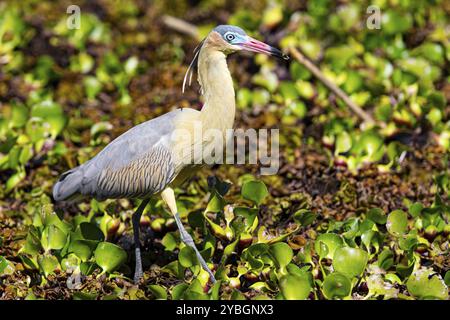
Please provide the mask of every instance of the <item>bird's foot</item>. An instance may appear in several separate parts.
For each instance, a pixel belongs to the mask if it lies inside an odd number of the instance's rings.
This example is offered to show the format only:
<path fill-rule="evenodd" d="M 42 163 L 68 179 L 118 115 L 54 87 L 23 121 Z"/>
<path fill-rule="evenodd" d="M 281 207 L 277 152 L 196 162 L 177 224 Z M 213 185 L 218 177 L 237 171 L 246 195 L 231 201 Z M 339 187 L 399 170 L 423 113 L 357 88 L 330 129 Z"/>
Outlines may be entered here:
<path fill-rule="evenodd" d="M 216 283 L 216 280 L 213 273 L 202 256 L 197 248 L 193 239 L 191 235 L 187 232 L 182 223 L 179 215 L 178 212 L 175 216 L 175 219 L 180 233 L 181 239 L 184 243 L 192 248 L 193 248 L 200 263 L 202 267 L 210 276 L 212 283 Z"/>

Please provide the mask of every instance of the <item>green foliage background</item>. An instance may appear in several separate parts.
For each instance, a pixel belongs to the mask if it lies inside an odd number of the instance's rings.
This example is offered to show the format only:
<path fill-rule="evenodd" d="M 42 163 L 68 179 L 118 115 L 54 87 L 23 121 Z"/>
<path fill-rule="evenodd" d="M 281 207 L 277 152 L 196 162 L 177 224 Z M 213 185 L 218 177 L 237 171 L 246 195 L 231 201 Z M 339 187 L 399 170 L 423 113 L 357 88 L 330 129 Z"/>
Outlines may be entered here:
<path fill-rule="evenodd" d="M 380 0 L 376 1 L 227 1 L 223 0 L 203 1 L 38 1 L 0 2 L 0 241 L 0 299 L 395 299 L 448 299 L 449 274 L 449 201 L 450 187 L 448 157 L 450 146 L 449 24 L 450 8 L 447 1 Z M 242 26 L 252 36 L 285 49 L 297 47 L 380 124 L 376 126 L 363 125 L 351 111 L 295 60 L 285 63 L 263 56 L 232 55 L 228 62 L 234 78 L 238 106 L 237 127 L 281 128 L 281 168 L 277 176 L 259 176 L 257 166 L 221 166 L 205 170 L 177 191 L 179 211 L 220 281 L 212 287 L 190 248 L 181 244 L 174 220 L 158 199 L 151 201 L 142 220 L 145 277 L 138 287 L 131 280 L 134 263 L 130 215 L 139 203 L 128 200 L 98 202 L 86 200 L 71 204 L 52 203 L 51 189 L 59 174 L 91 158 L 111 140 L 130 127 L 168 111 L 175 106 L 200 108 L 201 103 L 195 88 L 181 95 L 181 82 L 197 42 L 164 26 L 161 17 L 165 14 L 180 17 L 198 26 L 202 36 L 220 22 Z M 66 8 L 73 3 L 81 7 L 81 29 L 68 30 Z M 380 8 L 380 29 L 369 29 L 370 5 Z"/>

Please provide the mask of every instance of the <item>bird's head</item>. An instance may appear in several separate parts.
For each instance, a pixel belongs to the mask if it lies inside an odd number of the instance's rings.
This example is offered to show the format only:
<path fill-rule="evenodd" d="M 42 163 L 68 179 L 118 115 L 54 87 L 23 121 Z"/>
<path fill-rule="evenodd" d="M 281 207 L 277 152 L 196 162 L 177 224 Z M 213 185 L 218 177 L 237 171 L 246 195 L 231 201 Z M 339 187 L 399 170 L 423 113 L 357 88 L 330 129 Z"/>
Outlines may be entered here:
<path fill-rule="evenodd" d="M 290 58 L 287 55 L 283 54 L 280 50 L 253 38 L 247 35 L 245 31 L 239 27 L 230 25 L 219 25 L 212 30 L 208 35 L 197 47 L 194 51 L 194 57 L 188 68 L 183 81 L 182 92 L 185 91 L 186 84 L 190 86 L 195 67 L 198 67 L 199 55 L 202 48 L 207 47 L 222 52 L 226 55 L 234 52 L 243 50 L 248 51 L 266 54 L 287 60 Z"/>
<path fill-rule="evenodd" d="M 280 58 L 289 59 L 288 56 L 284 55 L 280 50 L 260 41 L 257 40 L 247 35 L 245 31 L 240 27 L 229 25 L 219 25 L 212 30 L 206 39 L 209 45 L 227 54 L 242 50 L 266 54 Z"/>

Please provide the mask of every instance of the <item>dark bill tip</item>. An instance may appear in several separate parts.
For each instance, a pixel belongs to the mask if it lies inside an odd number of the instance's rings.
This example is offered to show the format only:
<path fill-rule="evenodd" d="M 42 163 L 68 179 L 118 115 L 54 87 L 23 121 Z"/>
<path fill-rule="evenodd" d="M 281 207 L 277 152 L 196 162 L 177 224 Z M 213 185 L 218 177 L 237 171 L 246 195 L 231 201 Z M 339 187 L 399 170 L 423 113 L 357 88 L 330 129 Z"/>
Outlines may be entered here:
<path fill-rule="evenodd" d="M 289 60 L 290 58 L 290 57 L 282 52 L 278 49 L 273 47 L 271 47 L 270 52 L 271 55 L 276 57 L 280 59 Z"/>

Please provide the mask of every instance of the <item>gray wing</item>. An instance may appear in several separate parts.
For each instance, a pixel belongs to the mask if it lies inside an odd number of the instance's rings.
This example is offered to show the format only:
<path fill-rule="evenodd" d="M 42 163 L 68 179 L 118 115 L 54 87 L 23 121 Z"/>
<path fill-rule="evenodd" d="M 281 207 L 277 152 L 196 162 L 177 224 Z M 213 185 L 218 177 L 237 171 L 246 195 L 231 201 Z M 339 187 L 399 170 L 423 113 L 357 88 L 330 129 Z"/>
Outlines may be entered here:
<path fill-rule="evenodd" d="M 114 198 L 125 198 L 142 197 L 161 192 L 175 177 L 175 168 L 172 157 L 172 153 L 167 142 L 174 128 L 173 119 L 179 110 L 175 110 L 132 128 L 117 138 L 108 145 L 96 156 L 80 167 L 83 172 L 80 187 L 78 192 L 84 195 L 90 195 L 99 199 Z"/>

